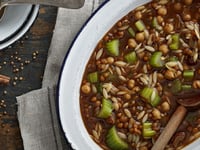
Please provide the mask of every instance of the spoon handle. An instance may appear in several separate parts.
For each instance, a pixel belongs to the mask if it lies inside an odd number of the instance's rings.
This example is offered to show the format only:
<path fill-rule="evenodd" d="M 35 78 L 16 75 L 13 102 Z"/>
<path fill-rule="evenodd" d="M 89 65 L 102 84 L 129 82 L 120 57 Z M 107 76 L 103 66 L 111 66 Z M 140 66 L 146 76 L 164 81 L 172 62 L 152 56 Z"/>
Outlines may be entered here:
<path fill-rule="evenodd" d="M 186 114 L 187 110 L 185 107 L 180 105 L 181 106 L 178 106 L 176 110 L 173 114 L 166 126 L 159 137 L 154 144 L 151 150 L 164 150 L 165 147 L 173 135 L 184 118 Z"/>
<path fill-rule="evenodd" d="M 83 6 L 85 0 L 0 0 L 1 4 L 1 7 L 6 5 L 19 4 L 40 4 L 53 6 L 60 7 L 68 8 L 72 8 L 74 9 L 79 8 Z"/>

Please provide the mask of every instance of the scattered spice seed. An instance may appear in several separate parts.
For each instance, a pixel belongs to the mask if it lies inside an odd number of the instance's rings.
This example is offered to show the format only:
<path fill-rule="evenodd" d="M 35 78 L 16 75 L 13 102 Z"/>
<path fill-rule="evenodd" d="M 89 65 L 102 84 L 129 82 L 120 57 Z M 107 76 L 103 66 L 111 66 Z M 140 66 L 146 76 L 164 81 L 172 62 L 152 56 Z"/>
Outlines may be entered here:
<path fill-rule="evenodd" d="M 14 86 L 17 84 L 14 80 L 13 85 Z"/>
<path fill-rule="evenodd" d="M 6 95 L 7 93 L 6 89 L 5 91 L 4 89 L 3 94 Z"/>

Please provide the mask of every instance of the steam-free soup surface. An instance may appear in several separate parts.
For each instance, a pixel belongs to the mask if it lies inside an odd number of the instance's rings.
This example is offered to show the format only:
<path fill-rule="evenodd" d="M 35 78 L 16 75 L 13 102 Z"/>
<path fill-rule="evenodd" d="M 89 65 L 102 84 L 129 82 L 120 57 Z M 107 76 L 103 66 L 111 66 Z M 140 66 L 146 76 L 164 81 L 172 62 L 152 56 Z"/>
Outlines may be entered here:
<path fill-rule="evenodd" d="M 178 105 L 175 99 L 179 99 L 182 94 L 187 97 L 191 95 L 184 95 L 190 91 L 200 89 L 200 63 L 199 59 L 200 41 L 200 34 L 199 30 L 200 18 L 200 0 L 159 0 L 146 4 L 135 9 L 118 21 L 105 35 L 98 43 L 85 69 L 85 71 L 80 89 L 80 102 L 82 117 L 86 128 L 91 137 L 98 145 L 104 149 L 118 150 L 119 149 L 128 149 L 132 150 L 136 149 L 143 150 L 149 150 L 160 134 Z M 197 110 L 189 112 L 166 147 L 166 149 L 180 149 L 200 136 L 200 112 L 197 108 Z"/>

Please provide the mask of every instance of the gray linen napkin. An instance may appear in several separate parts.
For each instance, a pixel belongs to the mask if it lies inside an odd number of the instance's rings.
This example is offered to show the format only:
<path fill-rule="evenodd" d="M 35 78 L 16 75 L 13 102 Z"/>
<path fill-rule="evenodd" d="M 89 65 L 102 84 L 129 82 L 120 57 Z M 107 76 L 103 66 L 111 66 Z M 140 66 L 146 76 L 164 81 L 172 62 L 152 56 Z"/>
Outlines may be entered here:
<path fill-rule="evenodd" d="M 59 72 L 65 55 L 72 41 L 79 30 L 83 24 L 91 14 L 96 8 L 103 0 L 86 0 L 84 5 L 82 9 L 76 10 L 59 8 L 55 28 L 50 47 L 46 66 L 44 76 L 42 87 L 41 89 L 35 90 L 25 94 L 17 97 L 18 109 L 18 119 L 24 146 L 24 150 L 56 150 L 69 149 L 69 146 L 64 139 L 61 132 L 56 112 L 56 85 L 58 81 Z"/>

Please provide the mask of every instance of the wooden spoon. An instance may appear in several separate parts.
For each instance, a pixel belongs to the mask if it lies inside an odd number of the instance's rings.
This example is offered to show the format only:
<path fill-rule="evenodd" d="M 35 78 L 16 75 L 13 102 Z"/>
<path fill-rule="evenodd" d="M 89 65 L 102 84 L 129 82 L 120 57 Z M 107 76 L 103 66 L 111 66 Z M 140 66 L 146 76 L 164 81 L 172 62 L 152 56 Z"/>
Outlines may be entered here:
<path fill-rule="evenodd" d="M 177 108 L 168 122 L 166 126 L 162 132 L 159 137 L 154 144 L 151 150 L 163 150 L 173 135 L 176 131 L 180 124 L 183 120 L 187 112 L 187 110 L 188 109 L 194 109 L 200 106 L 200 94 L 197 95 L 190 98 L 178 98 L 177 101 L 180 105 Z M 186 106 L 187 108 L 186 110 Z"/>

